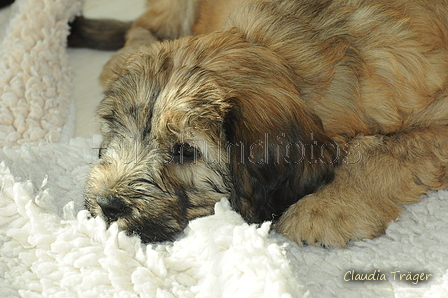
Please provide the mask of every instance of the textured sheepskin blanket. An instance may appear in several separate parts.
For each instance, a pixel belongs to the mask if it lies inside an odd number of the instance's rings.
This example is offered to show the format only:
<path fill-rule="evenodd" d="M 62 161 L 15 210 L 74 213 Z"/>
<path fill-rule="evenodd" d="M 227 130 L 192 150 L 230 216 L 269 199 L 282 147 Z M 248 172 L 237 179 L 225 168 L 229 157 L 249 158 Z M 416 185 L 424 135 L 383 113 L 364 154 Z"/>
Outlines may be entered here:
<path fill-rule="evenodd" d="M 0 118 L 0 233 L 0 297 L 278 297 L 448 297 L 448 191 L 431 192 L 419 203 L 405 208 L 400 219 L 390 225 L 385 235 L 376 239 L 355 242 L 346 250 L 298 246 L 270 230 L 269 222 L 259 226 L 245 224 L 239 215 L 232 210 L 225 199 L 215 205 L 215 215 L 194 220 L 176 242 L 144 245 L 135 237 L 128 237 L 113 224 L 107 231 L 102 219 L 90 219 L 83 207 L 82 191 L 91 166 L 96 161 L 95 152 L 101 137 L 89 139 L 70 139 L 70 132 L 74 126 L 72 103 L 71 76 L 64 47 L 68 32 L 67 21 L 81 10 L 81 0 L 18 0 L 10 10 L 0 15 Z"/>

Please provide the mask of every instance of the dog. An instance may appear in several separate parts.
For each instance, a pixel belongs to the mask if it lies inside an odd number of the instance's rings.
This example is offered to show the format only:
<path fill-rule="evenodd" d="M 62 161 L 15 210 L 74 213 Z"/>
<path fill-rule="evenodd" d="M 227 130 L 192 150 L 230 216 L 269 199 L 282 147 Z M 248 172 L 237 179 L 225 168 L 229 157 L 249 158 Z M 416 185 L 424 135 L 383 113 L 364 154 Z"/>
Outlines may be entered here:
<path fill-rule="evenodd" d="M 104 29 L 82 35 L 92 20 L 78 19 L 68 43 L 78 47 L 105 36 L 104 27 L 114 36 L 125 36 L 124 45 L 105 66 L 100 79 L 106 91 L 97 111 L 104 138 L 99 160 L 90 173 L 85 192 L 85 205 L 93 216 L 100 216 L 109 224 L 114 222 L 130 235 L 138 235 L 144 242 L 173 241 L 193 218 L 214 214 L 214 204 L 226 196 L 234 209 L 249 223 L 272 221 L 274 229 L 302 246 L 345 247 L 352 241 L 380 236 L 391 222 L 397 219 L 403 205 L 418 202 L 427 191 L 448 188 L 448 0 L 148 0 L 146 13 L 132 23 L 100 22 Z M 105 49 L 121 47 L 120 38 L 112 38 L 114 42 Z"/>

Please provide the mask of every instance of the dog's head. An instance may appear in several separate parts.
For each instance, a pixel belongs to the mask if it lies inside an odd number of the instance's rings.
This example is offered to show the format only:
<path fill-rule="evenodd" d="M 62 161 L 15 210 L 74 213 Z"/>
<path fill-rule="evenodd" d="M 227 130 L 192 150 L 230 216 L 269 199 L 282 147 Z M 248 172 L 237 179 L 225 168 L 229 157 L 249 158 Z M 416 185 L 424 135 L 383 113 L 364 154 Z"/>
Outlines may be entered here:
<path fill-rule="evenodd" d="M 108 222 L 117 222 L 122 229 L 139 235 L 145 242 L 170 240 L 183 229 L 191 219 L 213 213 L 214 204 L 223 197 L 228 197 L 235 209 L 251 222 L 274 220 L 291 204 L 331 180 L 338 154 L 336 145 L 325 135 L 319 118 L 314 115 L 300 96 L 294 73 L 282 59 L 265 48 L 250 44 L 237 34 L 215 33 L 209 36 L 187 37 L 173 41 L 159 43 L 147 48 L 143 47 L 129 53 L 123 58 L 106 84 L 107 90 L 98 110 L 104 136 L 99 162 L 92 170 L 86 187 L 86 206 L 94 216 L 101 216 Z"/>

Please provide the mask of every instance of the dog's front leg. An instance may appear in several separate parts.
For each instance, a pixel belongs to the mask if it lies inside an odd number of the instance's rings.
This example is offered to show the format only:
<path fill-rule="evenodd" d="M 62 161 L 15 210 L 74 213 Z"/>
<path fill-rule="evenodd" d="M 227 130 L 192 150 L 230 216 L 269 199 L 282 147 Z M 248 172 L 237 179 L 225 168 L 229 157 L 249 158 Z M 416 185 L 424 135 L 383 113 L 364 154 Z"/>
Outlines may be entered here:
<path fill-rule="evenodd" d="M 300 200 L 289 208 L 282 216 L 276 225 L 276 230 L 300 244 L 306 244 L 329 247 L 346 247 L 349 240 L 357 240 L 376 237 L 383 234 L 389 223 L 398 217 L 402 205 L 418 202 L 424 193 L 430 189 L 442 189 L 448 186 L 448 127 L 436 127 L 417 130 L 393 136 L 362 136 L 355 139 L 350 143 L 347 157 L 336 170 L 334 181 Z"/>

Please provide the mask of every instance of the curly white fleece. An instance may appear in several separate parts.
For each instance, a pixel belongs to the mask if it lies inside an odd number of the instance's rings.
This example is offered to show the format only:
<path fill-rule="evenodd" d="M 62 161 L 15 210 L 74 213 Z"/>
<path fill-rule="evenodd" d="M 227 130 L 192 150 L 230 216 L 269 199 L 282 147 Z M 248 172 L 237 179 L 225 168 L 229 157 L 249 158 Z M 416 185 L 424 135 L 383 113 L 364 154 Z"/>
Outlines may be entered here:
<path fill-rule="evenodd" d="M 269 222 L 259 227 L 245 224 L 239 215 L 230 209 L 228 202 L 224 200 L 216 204 L 216 214 L 192 221 L 182 236 L 172 243 L 143 245 L 136 237 L 128 237 L 113 225 L 107 231 L 101 219 L 89 219 L 83 208 L 82 193 L 91 163 L 95 162 L 94 150 L 98 145 L 96 140 L 70 139 L 70 130 L 73 126 L 74 112 L 71 108 L 71 76 L 64 47 L 67 33 L 67 20 L 81 9 L 81 0 L 17 0 L 11 9 L 0 11 L 0 146 L 8 146 L 0 150 L 0 297 L 283 297 L 448 297 L 448 191 L 431 192 L 422 202 L 405 208 L 400 219 L 390 225 L 385 235 L 376 239 L 355 242 L 346 250 L 299 247 L 273 232 L 269 232 Z M 370 273 L 378 270 L 387 277 L 386 281 L 349 282 L 344 279 L 351 270 L 361 273 Z M 432 274 L 431 280 L 415 285 L 408 281 L 394 280 L 391 271 L 414 275 L 423 272 Z"/>
<path fill-rule="evenodd" d="M 27 142 L 45 139 L 51 141 L 59 141 L 63 133 L 63 128 L 74 130 L 65 126 L 68 122 L 72 99 L 70 71 L 68 66 L 67 55 L 65 48 L 68 31 L 68 20 L 81 10 L 82 0 L 17 0 L 10 9 L 5 10 L 0 17 L 1 21 L 0 60 L 0 147 L 19 145 Z"/>

